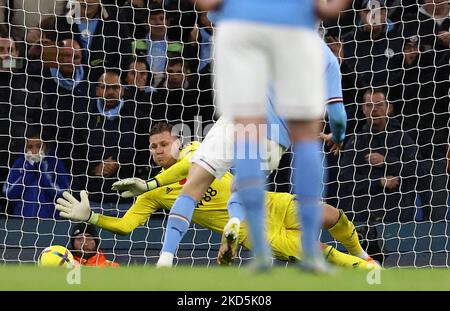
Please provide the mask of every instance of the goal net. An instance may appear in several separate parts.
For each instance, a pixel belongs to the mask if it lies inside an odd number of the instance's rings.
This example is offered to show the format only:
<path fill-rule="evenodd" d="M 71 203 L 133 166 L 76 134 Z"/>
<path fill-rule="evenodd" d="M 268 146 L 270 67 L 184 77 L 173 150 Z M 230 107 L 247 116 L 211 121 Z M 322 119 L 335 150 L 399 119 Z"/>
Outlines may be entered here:
<path fill-rule="evenodd" d="M 207 129 L 217 118 L 214 97 L 212 68 L 214 27 L 205 12 L 197 12 L 189 0 L 106 0 L 100 1 L 26 0 L 0 0 L 0 263 L 34 263 L 45 246 L 60 245 L 73 248 L 70 235 L 76 223 L 60 218 L 54 207 L 55 200 L 67 189 L 78 198 L 80 190 L 87 190 L 93 211 L 109 216 L 122 217 L 134 202 L 123 198 L 110 188 L 115 181 L 133 176 L 148 180 L 161 170 L 150 156 L 148 137 L 150 127 L 160 121 L 183 125 L 183 130 L 180 134 L 184 142 L 203 139 Z M 358 0 L 332 24 L 322 24 L 319 33 L 339 60 L 342 80 L 343 96 L 348 118 L 345 145 L 336 157 L 324 146 L 327 175 L 324 201 L 343 210 L 355 224 L 361 242 L 368 253 L 388 267 L 405 266 L 411 267 L 448 266 L 449 243 L 448 212 L 449 167 L 448 152 L 449 148 L 450 30 L 449 3 L 434 4 L 402 0 Z M 98 228 L 100 239 L 99 247 L 109 259 L 124 265 L 156 263 L 162 244 L 168 211 L 160 208 L 142 226 L 122 236 Z M 193 223 L 180 246 L 175 259 L 177 264 L 198 265 L 214 265 L 220 243 L 220 235 Z M 290 151 L 283 156 L 279 168 L 267 180 L 270 191 L 287 192 L 292 191 L 292 168 Z M 242 264 L 251 256 L 248 250 L 239 249 L 237 264 Z M 324 230 L 321 239 L 341 249 Z"/>

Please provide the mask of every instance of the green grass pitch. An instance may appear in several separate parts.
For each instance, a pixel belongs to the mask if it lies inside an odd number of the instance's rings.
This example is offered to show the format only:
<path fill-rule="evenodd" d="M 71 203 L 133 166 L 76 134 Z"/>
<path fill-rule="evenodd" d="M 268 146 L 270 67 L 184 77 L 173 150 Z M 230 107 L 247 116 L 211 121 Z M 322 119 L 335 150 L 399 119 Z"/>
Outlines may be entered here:
<path fill-rule="evenodd" d="M 450 269 L 392 269 L 382 270 L 379 279 L 382 284 L 372 285 L 367 284 L 367 271 L 362 270 L 336 269 L 334 275 L 314 276 L 300 271 L 294 267 L 284 268 L 277 267 L 265 274 L 253 275 L 246 268 L 202 267 L 179 267 L 171 269 L 157 269 L 153 266 L 137 266 L 114 268 L 95 268 L 81 267 L 80 285 L 69 285 L 66 281 L 66 277 L 69 270 L 62 268 L 42 268 L 32 265 L 0 265 L 0 290 L 130 290 L 156 290 L 160 291 L 173 290 L 180 290 L 184 291 L 197 290 L 207 291 L 212 290 L 218 291 L 233 290 L 263 290 L 286 291 L 311 290 L 450 290 Z"/>

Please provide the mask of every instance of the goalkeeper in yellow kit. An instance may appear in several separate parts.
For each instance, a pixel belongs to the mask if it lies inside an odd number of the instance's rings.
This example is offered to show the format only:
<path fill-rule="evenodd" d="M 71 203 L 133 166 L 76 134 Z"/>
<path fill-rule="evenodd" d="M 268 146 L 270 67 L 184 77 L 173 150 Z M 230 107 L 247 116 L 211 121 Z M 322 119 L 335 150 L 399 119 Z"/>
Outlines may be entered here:
<path fill-rule="evenodd" d="M 66 191 L 57 202 L 56 209 L 60 211 L 60 216 L 76 221 L 85 221 L 117 234 L 125 235 L 133 231 L 136 227 L 144 225 L 152 213 L 162 208 L 169 210 L 180 193 L 188 173 L 190 164 L 189 159 L 198 147 L 200 143 L 194 142 L 181 149 L 179 138 L 171 133 L 172 127 L 166 123 L 157 123 L 150 132 L 150 147 L 155 161 L 163 170 L 150 182 L 155 183 L 156 188 L 150 191 L 143 192 L 149 188 L 147 181 L 134 180 L 142 185 L 130 188 L 143 193 L 139 195 L 136 201 L 122 218 L 112 217 L 95 213 L 90 209 L 87 193 L 82 190 L 80 202 Z M 300 237 L 300 230 L 297 219 L 295 197 L 288 193 L 280 193 L 268 192 L 266 200 L 267 216 L 266 222 L 268 230 L 267 237 L 275 258 L 282 260 L 287 260 L 299 257 Z M 343 244 L 351 255 L 342 253 L 335 249 L 324 244 L 323 249 L 328 260 L 335 265 L 365 268 L 377 268 L 361 247 L 354 226 L 343 213 L 328 204 L 324 204 L 325 209 L 323 227 L 328 230 L 335 239 Z M 193 216 L 192 221 L 204 227 L 221 234 L 228 221 L 227 203 L 231 193 L 231 184 L 233 176 L 227 172 L 222 179 L 214 181 L 196 207 Z M 247 248 L 251 248 L 247 233 L 247 229 L 245 223 L 240 227 L 239 244 Z M 132 191 L 121 195 L 132 196 L 137 194 Z"/>

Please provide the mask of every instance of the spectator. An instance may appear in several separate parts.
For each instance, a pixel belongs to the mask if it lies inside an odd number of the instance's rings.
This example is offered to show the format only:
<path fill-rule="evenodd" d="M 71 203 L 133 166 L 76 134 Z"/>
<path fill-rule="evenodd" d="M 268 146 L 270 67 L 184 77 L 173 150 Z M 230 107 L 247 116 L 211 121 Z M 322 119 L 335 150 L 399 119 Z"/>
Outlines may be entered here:
<path fill-rule="evenodd" d="M 420 4 L 424 2 L 424 0 L 416 1 L 418 0 L 388 0 L 388 3 L 390 3 L 389 18 L 397 23 L 404 23 L 404 16 L 412 16 L 414 15 L 417 19 L 418 10 Z"/>
<path fill-rule="evenodd" d="M 8 8 L 9 12 L 9 19 L 7 19 L 7 14 L 1 14 L 7 12 L 0 12 L 0 19 L 0 23 L 6 23 L 11 25 L 11 31 L 13 38 L 17 41 L 23 41 L 28 29 L 40 23 L 44 19 L 50 16 L 62 15 L 66 6 L 66 1 L 56 0 L 41 0 L 37 1 L 15 0 L 10 1 L 6 0 L 0 0 L 0 11 L 3 8 Z"/>
<path fill-rule="evenodd" d="M 204 12 L 198 14 L 198 22 L 197 27 L 195 27 L 191 34 L 191 42 L 198 42 L 198 49 L 197 53 L 199 60 L 198 69 L 197 71 L 202 74 L 209 73 L 211 72 L 210 64 L 212 63 L 213 55 L 212 56 L 213 42 L 213 26 L 206 13 Z"/>
<path fill-rule="evenodd" d="M 416 182 L 418 152 L 414 143 L 407 133 L 402 132 L 398 121 L 389 117 L 392 107 L 386 99 L 386 92 L 381 89 L 370 89 L 364 95 L 363 112 L 366 117 L 366 125 L 345 144 L 340 163 L 340 172 L 338 178 L 340 185 L 340 207 L 346 211 L 355 213 L 355 220 L 365 221 L 369 220 L 393 222 L 412 220 L 415 202 L 414 186 Z"/>
<path fill-rule="evenodd" d="M 167 104 L 165 110 L 159 109 L 155 110 L 151 117 L 164 120 L 170 122 L 183 122 L 190 127 L 192 134 L 196 129 L 196 124 L 201 118 L 203 127 L 210 121 L 212 122 L 214 113 L 214 106 L 212 100 L 211 93 L 202 91 L 196 88 L 196 84 L 192 85 L 190 78 L 192 76 L 183 59 L 174 59 L 169 61 L 167 68 L 167 73 L 166 77 L 158 88 L 153 97 L 152 104 L 155 105 Z"/>
<path fill-rule="evenodd" d="M 126 82 L 128 87 L 133 87 L 137 89 L 135 90 L 143 91 L 147 88 L 148 89 L 154 89 L 148 86 L 151 79 L 151 75 L 149 66 L 145 59 L 141 58 L 137 58 L 131 62 L 128 69 L 126 77 Z"/>
<path fill-rule="evenodd" d="M 27 74 L 41 78 L 42 74 L 43 68 L 57 68 L 62 60 L 66 59 L 72 55 L 67 49 L 61 48 L 57 45 L 63 46 L 57 42 L 58 34 L 56 28 L 57 15 L 45 18 L 37 25 L 26 30 L 26 35 L 25 39 L 26 43 L 27 67 Z"/>
<path fill-rule="evenodd" d="M 419 45 L 424 55 L 435 61 L 436 65 L 439 61 L 438 60 L 442 52 L 448 50 L 450 43 L 450 35 L 449 31 L 450 25 L 450 3 L 446 0 L 424 0 L 422 5 L 420 5 L 417 12 L 405 15 L 404 22 L 405 31 L 417 35 L 419 39 Z"/>
<path fill-rule="evenodd" d="M 191 84 L 196 86 L 199 90 L 202 97 L 208 97 L 212 99 L 212 86 L 214 77 L 212 73 L 213 49 L 213 29 L 212 21 L 209 20 L 210 15 L 205 13 L 198 13 L 197 25 L 191 33 L 191 41 L 196 43 L 193 53 L 194 53 L 195 57 L 191 62 L 190 67 L 195 69 L 193 71 L 193 75 L 191 79 Z"/>
<path fill-rule="evenodd" d="M 25 149 L 25 153 L 19 156 L 15 161 L 9 173 L 7 182 L 3 188 L 3 190 L 7 198 L 14 203 L 12 214 L 27 217 L 54 218 L 55 214 L 54 203 L 57 197 L 70 188 L 70 178 L 62 161 L 57 158 L 49 148 L 47 144 L 41 137 L 40 128 L 36 128 L 30 127 L 27 136 Z"/>
<path fill-rule="evenodd" d="M 436 86 L 435 78 L 436 74 L 435 66 L 429 62 L 429 58 L 422 58 L 423 55 L 419 49 L 418 36 L 411 36 L 405 40 L 402 58 L 403 65 L 401 70 L 397 71 L 392 77 L 391 88 L 389 94 L 389 100 L 394 106 L 395 114 L 400 116 L 402 120 L 402 127 L 419 146 L 421 155 L 426 158 L 440 158 L 444 157 L 444 149 L 434 147 L 447 141 L 447 137 L 442 133 L 442 128 L 447 124 L 442 124 L 441 115 L 435 113 L 441 110 L 438 106 L 440 103 L 434 95 Z"/>
<path fill-rule="evenodd" d="M 168 59 L 179 57 L 183 57 L 187 60 L 197 59 L 197 55 L 192 48 L 189 48 L 190 45 L 186 46 L 179 36 L 170 36 L 169 31 L 180 26 L 177 24 L 171 26 L 168 15 L 174 11 L 167 12 L 163 9 L 163 5 L 149 1 L 148 33 L 144 39 L 135 41 L 134 45 L 136 56 L 146 56 L 153 76 L 152 86 L 158 85 L 164 78 Z M 172 22 L 176 23 L 180 20 L 174 21 L 172 18 Z"/>
<path fill-rule="evenodd" d="M 85 75 L 89 81 L 96 82 L 102 73 L 104 67 L 126 70 L 131 59 L 131 39 L 127 25 L 123 24 L 119 24 L 117 16 L 117 7 L 113 5 L 106 9 L 100 2 L 100 0 L 79 0 L 80 9 L 80 19 L 76 19 L 76 13 L 74 7 L 69 11 L 66 16 L 58 16 L 56 22 L 57 42 L 66 39 L 73 39 L 81 44 L 83 51 L 82 64 L 87 65 L 85 68 Z M 47 58 L 46 51 L 44 49 L 43 58 Z M 53 46 L 59 47 L 58 44 L 53 43 Z"/>
<path fill-rule="evenodd" d="M 429 114 L 422 119 L 422 122 L 429 122 L 430 126 L 436 129 L 433 142 L 439 150 L 432 150 L 431 145 L 427 151 L 434 153 L 438 151 L 439 155 L 442 155 L 445 144 L 442 143 L 442 138 L 445 142 L 448 135 L 448 107 L 449 103 L 448 96 L 448 83 L 450 72 L 449 66 L 450 26 L 450 5 L 448 1 L 442 0 L 424 0 L 423 4 L 413 6 L 418 11 L 404 15 L 404 38 L 413 35 L 418 37 L 418 49 L 420 53 L 420 59 L 419 66 L 422 71 L 435 71 L 431 80 L 435 85 L 432 89 L 429 84 L 426 88 L 427 95 L 433 98 L 426 100 L 432 108 L 428 108 L 428 111 L 433 111 L 434 115 Z M 425 88 L 422 84 L 420 88 Z M 429 120 L 434 117 L 437 119 Z"/>
<path fill-rule="evenodd" d="M 425 219 L 430 219 L 434 221 L 444 219 L 447 211 L 447 202 L 448 192 L 445 186 L 448 182 L 448 176 L 446 172 L 446 150 L 448 135 L 448 122 L 449 118 L 448 109 L 449 102 L 447 94 L 449 89 L 444 87 L 448 82 L 448 64 L 443 66 L 433 66 L 435 59 L 429 57 L 430 51 L 426 51 L 419 45 L 420 39 L 416 34 L 405 39 L 402 69 L 392 76 L 391 89 L 389 93 L 389 100 L 393 103 L 395 112 L 402 124 L 402 128 L 416 143 L 419 147 L 419 153 L 424 159 L 420 161 L 421 171 L 417 189 L 421 198 L 420 202 L 423 208 Z"/>
<path fill-rule="evenodd" d="M 162 88 L 172 90 L 179 90 L 188 89 L 190 83 L 188 74 L 190 74 L 190 69 L 186 66 L 184 61 L 181 57 L 177 59 L 171 60 L 167 67 L 166 77 L 162 84 L 161 83 Z"/>
<path fill-rule="evenodd" d="M 125 98 L 136 101 L 137 107 L 144 115 L 153 119 L 152 115 L 153 107 L 151 103 L 153 94 L 155 90 L 154 88 L 150 86 L 151 77 L 150 70 L 149 66 L 145 58 L 138 58 L 131 62 L 128 69 L 125 80 L 126 80 L 126 85 Z"/>
<path fill-rule="evenodd" d="M 420 115 L 419 126 L 420 134 L 423 134 L 419 143 L 426 157 L 433 157 L 433 159 L 441 159 L 445 157 L 445 151 L 448 140 L 449 132 L 449 97 L 450 53 L 449 49 L 450 43 L 450 35 L 449 31 L 450 25 L 450 5 L 448 1 L 440 0 L 425 0 L 423 4 L 419 6 L 417 14 L 412 14 L 405 17 L 405 31 L 416 34 L 418 39 L 418 48 L 421 60 L 418 65 L 422 76 L 424 72 L 432 72 L 424 79 L 429 79 L 426 84 L 420 81 L 418 86 L 423 94 L 419 94 L 420 98 L 415 100 L 420 102 L 419 110 L 417 111 Z M 402 96 L 408 97 L 409 93 Z"/>
<path fill-rule="evenodd" d="M 152 85 L 157 85 L 163 78 L 166 70 L 168 38 L 167 37 L 167 26 L 165 17 L 165 13 L 161 6 L 151 8 L 148 22 L 149 28 L 148 36 L 146 40 L 147 54 L 147 60 L 150 66 L 154 81 L 153 81 Z"/>
<path fill-rule="evenodd" d="M 387 10 L 384 0 L 363 0 L 363 9 L 359 13 L 359 24 L 353 32 L 345 34 L 342 38 L 343 42 L 344 60 L 351 69 L 361 76 L 361 79 L 366 82 L 368 86 L 375 87 L 386 86 L 389 76 L 397 69 L 401 67 L 401 60 L 402 42 L 401 37 L 391 21 L 387 17 Z"/>
<path fill-rule="evenodd" d="M 158 2 L 163 3 L 163 6 L 166 12 L 166 16 L 167 24 L 171 26 L 167 30 L 167 34 L 170 41 L 174 41 L 183 42 L 183 44 L 187 44 L 191 43 L 191 33 L 195 26 L 196 21 L 198 12 L 194 8 L 194 1 L 167 0 L 163 1 L 159 0 L 157 1 L 153 1 L 154 3 Z"/>
<path fill-rule="evenodd" d="M 76 176 L 75 189 L 81 190 L 85 189 L 89 192 L 93 201 L 97 203 L 97 208 L 101 208 L 108 213 L 127 210 L 130 205 L 131 200 L 120 198 L 115 191 L 111 191 L 112 184 L 120 178 L 139 175 L 144 178 L 149 177 L 140 175 L 148 166 L 148 121 L 137 108 L 134 101 L 123 99 L 124 89 L 121 84 L 119 74 L 114 71 L 108 71 L 101 75 L 96 87 L 96 97 L 92 98 L 89 104 L 88 112 L 77 114 L 74 123 L 74 161 L 78 164 L 73 166 L 73 172 Z"/>
<path fill-rule="evenodd" d="M 434 96 L 436 101 L 434 112 L 435 119 L 433 125 L 436 131 L 435 135 L 438 135 L 440 139 L 435 142 L 437 148 L 446 150 L 449 142 L 448 137 L 450 137 L 450 117 L 449 102 L 450 78 L 449 80 L 450 72 L 450 48 L 442 56 L 436 66 L 436 76 L 433 78 L 436 84 Z"/>
<path fill-rule="evenodd" d="M 120 265 L 112 261 L 107 260 L 102 250 L 99 249 L 99 235 L 94 225 L 82 223 L 77 223 L 73 228 L 70 235 L 70 241 L 71 251 L 74 257 L 75 261 L 84 266 L 116 267 Z"/>
<path fill-rule="evenodd" d="M 148 32 L 147 28 L 148 16 L 149 12 L 148 7 L 148 0 L 127 0 L 124 5 L 120 10 L 119 18 L 120 22 L 128 25 L 130 32 L 131 37 L 135 40 L 144 39 Z"/>
<path fill-rule="evenodd" d="M 56 27 L 56 16 L 50 16 L 41 20 L 40 24 L 34 27 L 27 28 L 25 40 L 27 44 L 27 55 L 29 60 L 39 60 L 41 57 L 42 49 L 44 45 L 51 45 L 51 42 L 55 42 L 57 38 Z M 39 74 L 39 70 L 37 73 Z"/>
<path fill-rule="evenodd" d="M 47 68 L 43 70 L 42 89 L 48 104 L 48 108 L 44 117 L 44 122 L 47 126 L 52 128 L 51 137 L 56 139 L 58 143 L 56 152 L 59 157 L 66 160 L 66 166 L 71 167 L 72 136 L 73 134 L 73 121 L 76 114 L 87 111 L 89 101 L 88 90 L 88 83 L 84 78 L 84 68 L 81 63 L 82 56 L 80 44 L 76 41 L 69 39 L 61 41 L 60 46 L 65 49 L 57 68 Z"/>
<path fill-rule="evenodd" d="M 23 71 L 15 41 L 5 33 L 0 33 L 0 146 L 2 146 L 0 150 L 0 186 L 2 188 L 8 174 L 8 167 L 13 163 L 9 161 L 11 154 L 18 154 L 23 153 L 24 145 L 25 130 L 27 125 L 36 124 L 40 123 L 42 116 L 42 110 L 47 108 L 46 99 L 42 96 L 39 84 L 33 78 L 26 75 Z"/>

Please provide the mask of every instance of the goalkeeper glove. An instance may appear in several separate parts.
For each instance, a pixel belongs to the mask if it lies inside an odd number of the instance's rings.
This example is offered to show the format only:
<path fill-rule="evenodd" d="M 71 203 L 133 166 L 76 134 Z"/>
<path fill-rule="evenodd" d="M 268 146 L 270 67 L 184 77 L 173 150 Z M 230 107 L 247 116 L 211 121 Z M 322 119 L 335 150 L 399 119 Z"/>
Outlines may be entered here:
<path fill-rule="evenodd" d="M 60 211 L 60 215 L 61 217 L 75 221 L 82 221 L 90 223 L 94 225 L 97 223 L 99 215 L 93 212 L 90 208 L 87 192 L 83 190 L 80 194 L 81 201 L 79 201 L 69 193 L 70 192 L 65 191 L 62 198 L 58 198 L 55 208 Z"/>
<path fill-rule="evenodd" d="M 120 191 L 127 190 L 120 194 L 124 198 L 128 198 L 138 196 L 141 194 L 154 189 L 159 186 L 157 180 L 153 178 L 148 181 L 147 182 L 139 178 L 128 178 L 115 182 L 112 187 L 112 190 Z"/>

